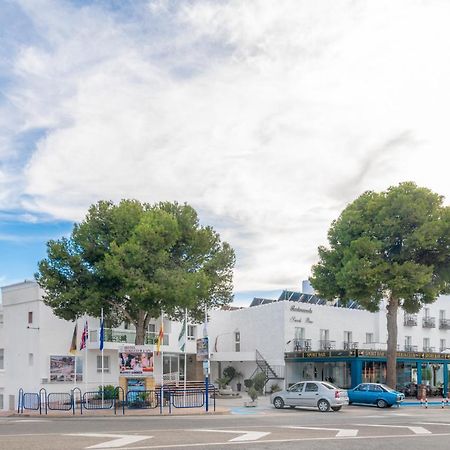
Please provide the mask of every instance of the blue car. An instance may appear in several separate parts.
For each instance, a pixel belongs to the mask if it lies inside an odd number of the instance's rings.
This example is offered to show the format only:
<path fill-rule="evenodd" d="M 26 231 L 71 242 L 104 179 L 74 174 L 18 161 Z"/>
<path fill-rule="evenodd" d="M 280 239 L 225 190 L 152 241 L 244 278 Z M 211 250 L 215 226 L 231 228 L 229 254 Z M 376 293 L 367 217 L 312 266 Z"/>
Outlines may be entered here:
<path fill-rule="evenodd" d="M 380 408 L 391 407 L 392 405 L 401 403 L 404 399 L 404 394 L 394 390 L 383 384 L 375 383 L 361 383 L 353 389 L 348 390 L 349 402 L 351 404 L 364 404 L 375 405 Z"/>

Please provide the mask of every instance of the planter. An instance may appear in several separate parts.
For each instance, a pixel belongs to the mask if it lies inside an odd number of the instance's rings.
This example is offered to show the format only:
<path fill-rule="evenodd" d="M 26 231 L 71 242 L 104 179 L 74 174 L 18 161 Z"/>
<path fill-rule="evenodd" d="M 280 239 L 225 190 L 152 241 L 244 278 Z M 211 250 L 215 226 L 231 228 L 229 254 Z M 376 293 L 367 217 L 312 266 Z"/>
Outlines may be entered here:
<path fill-rule="evenodd" d="M 242 386 L 242 384 L 238 382 L 236 385 L 238 393 L 239 392 L 241 392 Z"/>
<path fill-rule="evenodd" d="M 255 401 L 248 401 L 244 402 L 244 406 L 247 407 L 256 407 L 257 405 L 257 400 L 253 400 Z"/>

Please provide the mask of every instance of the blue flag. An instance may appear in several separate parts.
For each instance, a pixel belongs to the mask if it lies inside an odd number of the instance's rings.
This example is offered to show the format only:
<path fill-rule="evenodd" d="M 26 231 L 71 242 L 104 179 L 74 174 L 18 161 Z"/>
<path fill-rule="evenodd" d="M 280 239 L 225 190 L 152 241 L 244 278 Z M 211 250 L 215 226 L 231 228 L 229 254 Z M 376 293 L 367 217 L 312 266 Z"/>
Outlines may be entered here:
<path fill-rule="evenodd" d="M 100 334 L 99 338 L 100 344 L 100 350 L 103 350 L 104 346 L 104 319 L 102 319 L 101 322 Z"/>

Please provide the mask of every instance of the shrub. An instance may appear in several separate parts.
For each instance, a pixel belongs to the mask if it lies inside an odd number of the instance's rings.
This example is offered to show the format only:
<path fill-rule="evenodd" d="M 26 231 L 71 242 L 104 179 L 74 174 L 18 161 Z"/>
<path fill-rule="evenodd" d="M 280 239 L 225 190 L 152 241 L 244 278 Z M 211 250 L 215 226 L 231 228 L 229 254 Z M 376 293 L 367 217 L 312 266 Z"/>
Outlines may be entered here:
<path fill-rule="evenodd" d="M 253 379 L 244 379 L 244 386 L 248 389 L 250 389 L 253 385 Z"/>
<path fill-rule="evenodd" d="M 252 387 L 248 390 L 248 394 L 252 401 L 255 401 L 258 397 L 258 391 L 253 387 Z"/>
<path fill-rule="evenodd" d="M 231 380 L 227 377 L 221 377 L 217 379 L 216 381 L 217 385 L 218 383 L 219 389 L 225 389 L 228 384 L 230 381 Z"/>
<path fill-rule="evenodd" d="M 105 385 L 103 388 L 103 398 L 106 399 L 111 399 L 118 398 L 118 391 L 116 391 L 114 386 L 112 385 Z M 102 399 L 102 386 L 99 386 L 98 391 L 98 397 Z"/>
<path fill-rule="evenodd" d="M 230 382 L 232 380 L 236 377 L 237 372 L 235 368 L 232 366 L 227 366 L 223 371 L 223 376 L 228 378 Z"/>
<path fill-rule="evenodd" d="M 264 387 L 266 383 L 266 375 L 262 372 L 258 372 L 253 378 L 253 385 L 258 392 L 261 393 L 263 392 Z"/>

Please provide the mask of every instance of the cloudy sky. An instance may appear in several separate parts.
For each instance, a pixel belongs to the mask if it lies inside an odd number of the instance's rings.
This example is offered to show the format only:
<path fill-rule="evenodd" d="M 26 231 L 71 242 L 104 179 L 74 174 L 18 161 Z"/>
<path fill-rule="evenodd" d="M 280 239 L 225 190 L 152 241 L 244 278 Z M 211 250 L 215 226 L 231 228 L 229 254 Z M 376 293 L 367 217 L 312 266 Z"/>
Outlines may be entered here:
<path fill-rule="evenodd" d="M 32 277 L 38 260 L 45 255 L 45 241 L 69 233 L 74 222 L 82 219 L 89 205 L 101 199 L 136 198 L 143 201 L 175 200 L 192 204 L 199 212 L 202 222 L 212 224 L 237 251 L 235 286 L 238 299 L 249 298 L 255 293 L 269 296 L 284 288 L 297 288 L 317 258 L 317 246 L 326 242 L 326 230 L 344 206 L 367 189 L 380 190 L 404 180 L 413 180 L 450 198 L 450 137 L 448 121 L 450 114 L 450 3 L 446 1 L 194 0 L 175 1 L 153 0 L 0 0 L 0 285 Z"/>

